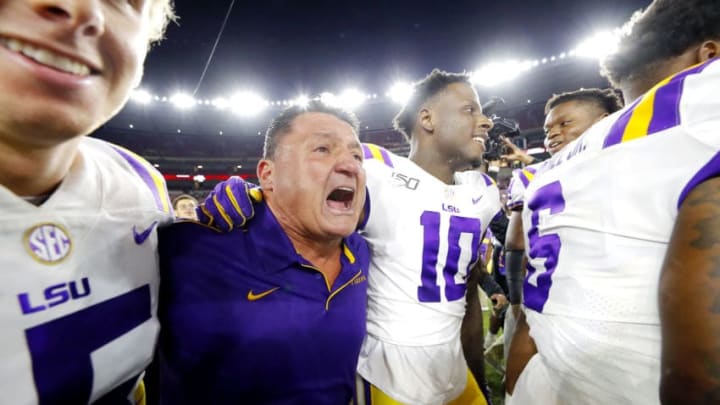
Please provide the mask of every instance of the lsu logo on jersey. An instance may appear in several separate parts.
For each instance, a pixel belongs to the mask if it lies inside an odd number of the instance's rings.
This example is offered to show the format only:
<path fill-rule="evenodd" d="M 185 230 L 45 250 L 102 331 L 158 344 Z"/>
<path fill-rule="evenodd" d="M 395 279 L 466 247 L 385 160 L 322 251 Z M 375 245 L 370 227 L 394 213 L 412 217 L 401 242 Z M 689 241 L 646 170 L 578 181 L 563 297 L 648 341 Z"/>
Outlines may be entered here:
<path fill-rule="evenodd" d="M 26 231 L 23 239 L 26 250 L 35 260 L 43 264 L 52 265 L 60 263 L 69 256 L 72 250 L 72 243 L 68 231 L 58 224 L 48 223 L 43 223 L 34 226 Z"/>
<path fill-rule="evenodd" d="M 37 293 L 33 299 L 30 292 L 25 292 L 18 295 L 18 300 L 22 313 L 26 315 L 45 310 L 68 302 L 72 300 L 77 300 L 91 295 L 91 289 L 89 279 L 86 277 L 78 281 L 71 281 L 67 283 L 62 283 L 50 286 L 44 289 L 40 299 Z"/>

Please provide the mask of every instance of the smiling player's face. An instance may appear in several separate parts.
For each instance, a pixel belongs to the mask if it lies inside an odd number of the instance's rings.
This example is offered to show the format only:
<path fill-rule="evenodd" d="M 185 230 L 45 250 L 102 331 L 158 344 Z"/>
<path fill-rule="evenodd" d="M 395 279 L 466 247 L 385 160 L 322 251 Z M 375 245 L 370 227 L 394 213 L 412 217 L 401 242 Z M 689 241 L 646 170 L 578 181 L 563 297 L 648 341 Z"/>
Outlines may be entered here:
<path fill-rule="evenodd" d="M 550 154 L 554 154 L 560 151 L 568 144 L 579 137 L 595 123 L 608 115 L 602 111 L 599 107 L 591 103 L 574 100 L 572 100 L 557 105 L 549 111 L 545 119 L 544 128 L 546 135 L 544 142 L 546 148 Z"/>
<path fill-rule="evenodd" d="M 459 82 L 448 85 L 446 89 L 434 96 L 430 104 L 433 127 L 433 135 L 436 139 L 436 146 L 439 152 L 450 161 L 462 161 L 468 166 L 479 164 L 485 151 L 485 143 L 488 136 L 488 132 L 493 126 L 492 121 L 485 116 L 479 103 L 478 96 L 474 89 L 467 83 Z"/>
<path fill-rule="evenodd" d="M 0 139 L 20 145 L 52 145 L 90 132 L 113 116 L 126 102 L 132 87 L 139 82 L 147 49 L 150 24 L 150 0 L 126 1 L 48 0 L 1 0 L 0 5 L 0 111 Z"/>

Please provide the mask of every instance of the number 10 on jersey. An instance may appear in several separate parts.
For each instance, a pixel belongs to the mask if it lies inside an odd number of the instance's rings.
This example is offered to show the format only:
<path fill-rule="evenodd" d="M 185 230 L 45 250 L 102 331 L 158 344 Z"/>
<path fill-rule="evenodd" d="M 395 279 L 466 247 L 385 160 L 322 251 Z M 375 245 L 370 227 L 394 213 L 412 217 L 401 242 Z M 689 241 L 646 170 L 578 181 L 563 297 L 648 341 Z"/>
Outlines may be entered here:
<path fill-rule="evenodd" d="M 470 251 L 470 260 L 463 270 L 462 277 L 466 277 L 469 269 L 477 260 L 480 241 L 481 221 L 476 218 L 450 216 L 449 228 L 447 234 L 447 253 L 442 270 L 445 285 L 444 294 L 447 301 L 455 301 L 464 297 L 466 289 L 466 282 L 457 283 L 455 277 L 459 270 L 462 250 L 460 243 L 462 234 L 471 235 Z M 441 302 L 441 288 L 438 284 L 437 275 L 438 266 L 437 265 L 441 239 L 440 228 L 442 218 L 440 212 L 426 211 L 421 215 L 420 222 L 423 227 L 423 249 L 421 279 L 421 284 L 418 288 L 418 301 L 423 302 Z"/>

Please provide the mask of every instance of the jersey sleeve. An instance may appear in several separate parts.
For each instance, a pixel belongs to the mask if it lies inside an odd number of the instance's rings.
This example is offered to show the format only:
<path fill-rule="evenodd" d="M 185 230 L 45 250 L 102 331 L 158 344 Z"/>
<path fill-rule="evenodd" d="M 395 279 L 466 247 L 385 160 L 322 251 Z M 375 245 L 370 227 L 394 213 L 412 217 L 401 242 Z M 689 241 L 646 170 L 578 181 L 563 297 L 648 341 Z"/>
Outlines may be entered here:
<path fill-rule="evenodd" d="M 530 182 L 534 177 L 536 173 L 536 168 L 529 166 L 525 168 L 513 171 L 509 189 L 508 208 L 512 210 L 522 210 L 524 202 L 524 197 L 525 191 Z"/>
<path fill-rule="evenodd" d="M 362 217 L 357 229 L 363 231 L 369 222 L 372 209 L 372 201 L 382 188 L 380 184 L 393 174 L 397 159 L 393 159 L 396 155 L 377 145 L 368 143 L 363 143 L 362 147 L 364 158 L 363 168 L 365 169 L 367 181 L 366 196 Z"/>
<path fill-rule="evenodd" d="M 143 158 L 131 151 L 116 145 L 107 143 L 110 147 L 126 161 L 136 175 L 140 177 L 153 197 L 158 209 L 169 214 L 173 214 L 172 204 L 170 200 L 165 180 L 162 174 Z"/>
<path fill-rule="evenodd" d="M 690 137 L 687 142 L 697 142 L 698 146 L 707 150 L 707 157 L 701 167 L 684 187 L 678 200 L 678 208 L 693 189 L 706 180 L 720 176 L 720 59 L 716 58 L 690 69 L 695 69 L 693 74 L 687 75 L 684 81 L 678 110 L 681 124 Z"/>

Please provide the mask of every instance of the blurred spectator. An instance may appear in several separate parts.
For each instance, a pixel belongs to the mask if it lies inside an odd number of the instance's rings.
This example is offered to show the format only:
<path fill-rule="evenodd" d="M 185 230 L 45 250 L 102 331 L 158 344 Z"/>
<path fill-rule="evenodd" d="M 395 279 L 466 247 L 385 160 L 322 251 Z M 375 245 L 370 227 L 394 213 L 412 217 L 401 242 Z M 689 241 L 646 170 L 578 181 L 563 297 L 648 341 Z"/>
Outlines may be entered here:
<path fill-rule="evenodd" d="M 173 206 L 175 214 L 178 218 L 185 219 L 197 220 L 198 218 L 195 210 L 198 205 L 198 200 L 194 197 L 188 194 L 182 194 L 173 199 Z"/>

